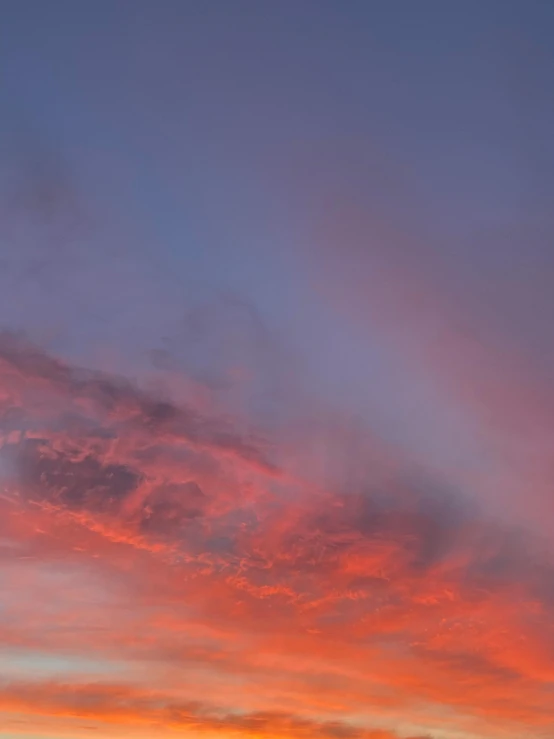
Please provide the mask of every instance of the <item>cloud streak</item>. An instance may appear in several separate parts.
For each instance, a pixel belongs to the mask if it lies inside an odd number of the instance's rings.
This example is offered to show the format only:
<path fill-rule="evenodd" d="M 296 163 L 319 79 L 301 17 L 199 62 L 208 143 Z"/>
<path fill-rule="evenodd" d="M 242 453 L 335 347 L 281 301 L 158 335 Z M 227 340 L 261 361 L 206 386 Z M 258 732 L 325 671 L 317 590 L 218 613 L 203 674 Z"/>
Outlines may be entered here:
<path fill-rule="evenodd" d="M 302 719 L 290 714 L 279 712 L 263 712 L 235 714 L 225 712 L 210 704 L 178 702 L 166 695 L 130 689 L 126 686 L 93 684 L 68 685 L 50 683 L 46 684 L 16 684 L 5 686 L 0 693 L 0 707 L 4 710 L 29 712 L 51 716 L 65 716 L 81 719 L 95 719 L 108 723 L 147 727 L 154 732 L 165 729 L 193 731 L 217 735 L 222 733 L 243 736 L 310 737 L 325 737 L 329 739 L 396 739 L 397 735 L 385 730 L 361 729 L 339 721 L 329 722 L 319 722 Z M 426 739 L 412 736 L 405 739 Z"/>

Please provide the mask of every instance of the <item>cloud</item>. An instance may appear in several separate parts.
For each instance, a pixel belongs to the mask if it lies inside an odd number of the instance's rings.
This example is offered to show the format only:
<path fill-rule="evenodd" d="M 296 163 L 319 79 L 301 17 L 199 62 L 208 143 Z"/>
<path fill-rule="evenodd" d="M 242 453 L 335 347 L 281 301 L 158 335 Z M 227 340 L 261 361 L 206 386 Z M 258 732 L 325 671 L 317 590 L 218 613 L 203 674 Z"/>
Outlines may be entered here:
<path fill-rule="evenodd" d="M 441 712 L 448 709 L 467 736 L 518 735 L 532 727 L 537 736 L 552 729 L 552 609 L 554 566 L 548 548 L 522 529 L 493 521 L 479 505 L 405 460 L 401 448 L 382 451 L 370 431 L 358 426 L 356 444 L 350 443 L 326 487 L 311 480 L 311 462 L 302 475 L 301 455 L 294 458 L 294 475 L 288 470 L 279 435 L 263 442 L 234 428 L 229 418 L 221 420 L 149 393 L 120 378 L 75 368 L 6 333 L 0 343 L 3 430 L 0 571 L 5 583 L 0 627 L 1 643 L 25 652 L 90 656 L 124 667 L 121 685 L 112 695 L 105 687 L 77 687 L 68 667 L 52 677 L 52 685 L 4 685 L 4 711 L 132 724 L 144 722 L 217 732 L 368 737 L 421 735 L 448 736 Z M 211 692 L 234 710 L 197 709 Z"/>
<path fill-rule="evenodd" d="M 0 691 L 0 709 L 14 711 L 31 711 L 38 714 L 85 719 L 96 719 L 109 723 L 129 725 L 148 725 L 153 730 L 165 728 L 247 736 L 304 737 L 325 737 L 329 739 L 396 739 L 397 734 L 383 729 L 362 729 L 340 721 L 320 722 L 305 719 L 282 712 L 230 713 L 209 703 L 179 702 L 167 695 L 137 690 L 127 686 L 96 684 L 73 684 L 37 683 L 17 684 L 3 685 Z M 410 736 L 404 739 L 426 739 L 422 737 Z"/>
<path fill-rule="evenodd" d="M 234 433 L 223 420 L 213 424 L 199 416 L 195 411 L 152 398 L 121 378 L 114 378 L 98 373 L 74 369 L 60 361 L 51 358 L 25 341 L 19 336 L 6 332 L 0 338 L 0 359 L 3 365 L 3 372 L 10 384 L 6 389 L 5 410 L 13 419 L 29 390 L 41 395 L 39 403 L 54 405 L 54 413 L 83 410 L 89 413 L 93 420 L 103 417 L 109 425 L 123 427 L 129 433 L 137 433 L 151 437 L 155 435 L 169 444 L 183 443 L 199 450 L 204 449 L 214 454 L 233 457 L 270 475 L 278 472 L 254 444 Z M 76 422 L 82 421 L 77 414 Z"/>
<path fill-rule="evenodd" d="M 550 217 L 519 211 L 501 223 L 472 223 L 468 231 L 446 232 L 442 219 L 433 217 L 436 204 L 425 202 L 420 187 L 406 168 L 397 168 L 393 156 L 358 153 L 347 143 L 330 141 L 331 152 L 323 151 L 308 183 L 309 203 L 298 185 L 292 189 L 311 237 L 305 253 L 308 277 L 321 304 L 351 333 L 358 352 L 356 369 L 349 368 L 353 399 L 366 417 L 374 406 L 382 407 L 381 429 L 411 452 L 421 466 L 442 472 L 449 482 L 489 506 L 490 514 L 521 521 L 549 537 L 552 474 L 549 451 L 554 436 L 554 409 L 551 397 L 552 352 L 547 317 L 552 312 L 551 257 L 545 244 L 553 230 Z M 383 357 L 389 373 L 381 380 L 373 356 Z M 380 406 L 380 390 L 386 402 Z"/>

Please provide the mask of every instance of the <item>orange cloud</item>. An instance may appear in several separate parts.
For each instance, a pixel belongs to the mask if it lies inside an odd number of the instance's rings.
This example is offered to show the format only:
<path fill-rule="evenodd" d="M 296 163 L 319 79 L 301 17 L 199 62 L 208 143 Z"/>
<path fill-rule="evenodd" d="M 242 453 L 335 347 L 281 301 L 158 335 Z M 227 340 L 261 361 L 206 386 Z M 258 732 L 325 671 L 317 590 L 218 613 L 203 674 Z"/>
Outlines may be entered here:
<path fill-rule="evenodd" d="M 444 489 L 438 480 L 413 472 L 398 452 L 396 461 L 356 479 L 355 488 L 322 489 L 284 471 L 277 475 L 261 448 L 228 428 L 220 434 L 216 422 L 172 406 L 152 422 L 153 399 L 108 377 L 78 380 L 80 373 L 10 339 L 3 373 L 5 438 L 2 460 L 4 490 L 0 503 L 0 571 L 5 584 L 0 619 L 0 646 L 15 662 L 2 681 L 0 708 L 6 715 L 20 713 L 35 721 L 85 719 L 124 728 L 131 726 L 255 735 L 380 738 L 427 735 L 447 739 L 454 726 L 465 737 L 545 735 L 554 727 L 551 694 L 554 634 L 551 619 L 554 567 L 549 552 L 526 533 L 493 522 L 475 505 Z M 51 681 L 21 682 L 14 658 L 43 661 Z M 111 686 L 81 676 L 96 659 L 105 675 L 118 673 Z"/>
<path fill-rule="evenodd" d="M 93 720 L 103 723 L 148 726 L 158 734 L 161 729 L 185 730 L 220 735 L 295 737 L 328 737 L 332 739 L 397 739 L 396 733 L 380 729 L 362 729 L 339 721 L 321 722 L 304 719 L 282 712 L 228 713 L 216 706 L 205 703 L 189 702 L 179 702 L 164 694 L 130 689 L 126 686 L 99 684 L 46 684 L 28 683 L 8 685 L 0 689 L 0 710 L 15 712 L 31 712 L 35 714 L 65 718 Z M 410 736 L 405 739 L 426 739 L 422 737 Z"/>

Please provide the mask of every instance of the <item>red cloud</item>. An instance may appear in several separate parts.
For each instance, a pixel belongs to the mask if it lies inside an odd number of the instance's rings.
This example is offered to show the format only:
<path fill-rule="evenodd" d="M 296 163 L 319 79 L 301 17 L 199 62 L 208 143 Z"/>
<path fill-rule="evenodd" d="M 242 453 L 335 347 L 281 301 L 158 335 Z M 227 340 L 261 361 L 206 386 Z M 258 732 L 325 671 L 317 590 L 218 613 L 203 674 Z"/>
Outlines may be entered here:
<path fill-rule="evenodd" d="M 554 724 L 551 695 L 554 634 L 551 619 L 554 567 L 547 552 L 525 534 L 492 523 L 475 507 L 442 488 L 437 481 L 408 473 L 401 457 L 351 490 L 320 490 L 276 469 L 251 439 L 245 440 L 231 428 L 169 404 L 162 406 L 129 384 L 106 377 L 84 375 L 7 336 L 3 345 L 4 431 L 0 568 L 6 583 L 0 620 L 0 643 L 13 654 L 65 656 L 68 675 L 75 659 L 100 659 L 107 672 L 116 668 L 124 677 L 117 688 L 76 681 L 25 684 L 5 678 L 0 696 L 2 711 L 38 717 L 77 717 L 103 724 L 259 735 L 348 737 L 369 739 L 430 733 L 439 738 L 453 725 L 473 736 L 550 732 Z M 205 705 L 216 694 L 218 709 Z"/>

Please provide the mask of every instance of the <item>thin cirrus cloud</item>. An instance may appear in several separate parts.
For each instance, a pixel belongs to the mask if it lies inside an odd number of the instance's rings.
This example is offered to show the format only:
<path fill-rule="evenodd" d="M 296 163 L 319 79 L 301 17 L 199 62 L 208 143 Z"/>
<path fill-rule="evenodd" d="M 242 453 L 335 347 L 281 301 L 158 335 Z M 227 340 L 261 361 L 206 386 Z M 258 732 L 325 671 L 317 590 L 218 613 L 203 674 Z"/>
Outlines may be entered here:
<path fill-rule="evenodd" d="M 527 208 L 514 212 L 511 234 L 506 226 L 478 230 L 470 236 L 450 233 L 432 222 L 429 204 L 419 191 L 412 170 L 400 168 L 394 158 L 373 152 L 357 155 L 350 144 L 335 142 L 333 160 L 326 149 L 313 159 L 294 190 L 310 236 L 304 257 L 312 285 L 321 300 L 356 334 L 361 345 L 380 344 L 397 372 L 388 389 L 410 402 L 419 396 L 415 413 L 403 420 L 403 433 L 415 426 L 410 444 L 424 464 L 446 469 L 452 482 L 479 495 L 498 514 L 500 507 L 549 535 L 551 469 L 550 450 L 554 428 L 554 415 L 550 391 L 551 355 L 544 322 L 550 310 L 550 258 L 544 243 L 552 232 L 549 216 L 531 216 Z M 357 376 L 371 372 L 371 366 L 366 357 Z M 414 442 L 414 437 L 425 428 L 424 440 Z M 376 193 L 376 179 L 384 184 Z M 516 246 L 525 241 L 524 252 Z"/>

